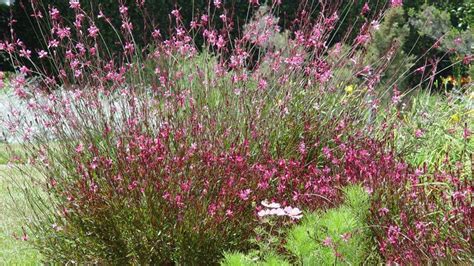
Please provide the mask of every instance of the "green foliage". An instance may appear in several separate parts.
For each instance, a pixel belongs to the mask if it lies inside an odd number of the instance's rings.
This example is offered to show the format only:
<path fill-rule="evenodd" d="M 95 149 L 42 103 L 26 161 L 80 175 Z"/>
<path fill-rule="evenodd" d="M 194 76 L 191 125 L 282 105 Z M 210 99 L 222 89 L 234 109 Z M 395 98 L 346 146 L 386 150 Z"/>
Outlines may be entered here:
<path fill-rule="evenodd" d="M 472 110 L 472 97 L 466 93 L 462 94 L 452 92 L 444 98 L 437 95 L 431 95 L 428 93 L 420 93 L 409 100 L 406 108 L 400 111 L 393 110 L 392 119 L 400 124 L 396 137 L 397 148 L 407 161 L 415 166 L 421 166 L 426 163 L 429 167 L 439 166 L 447 157 L 450 162 L 462 161 L 468 165 L 471 159 L 468 154 L 474 154 L 474 138 L 465 138 L 465 130 L 474 132 L 474 114 Z M 416 136 L 417 129 L 421 134 Z"/>
<path fill-rule="evenodd" d="M 251 257 L 250 259 L 249 256 L 239 252 L 235 252 L 229 253 L 225 252 L 224 255 L 223 261 L 221 264 L 221 265 L 230 266 L 238 266 L 251 265 L 252 263 Z"/>
<path fill-rule="evenodd" d="M 292 264 L 284 259 L 282 257 L 272 253 L 266 255 L 265 259 L 261 261 L 257 261 L 256 259 L 252 259 L 252 256 L 236 252 L 231 253 L 225 253 L 223 261 L 222 260 L 221 265 L 226 266 L 249 266 L 253 265 L 266 266 L 288 266 Z"/>
<path fill-rule="evenodd" d="M 289 260 L 299 265 L 361 265 L 367 262 L 371 251 L 370 231 L 367 227 L 367 219 L 369 211 L 369 196 L 361 186 L 351 186 L 344 189 L 345 201 L 343 205 L 336 208 L 332 208 L 324 212 L 317 212 L 305 215 L 303 221 L 299 224 L 295 225 L 289 229 L 284 240 L 284 247 L 286 251 L 290 256 L 285 260 L 276 255 L 278 250 L 270 250 L 259 256 L 252 256 L 252 253 L 248 254 L 236 253 L 226 253 L 222 265 L 228 266 L 235 265 L 285 265 Z"/>
<path fill-rule="evenodd" d="M 404 8 L 409 16 L 410 28 L 410 33 L 404 48 L 405 51 L 416 56 L 418 58 L 434 58 L 441 59 L 438 66 L 436 75 L 437 79 L 453 74 L 458 75 L 467 75 L 469 67 L 459 64 L 460 58 L 452 53 L 453 51 L 471 54 L 472 50 L 473 37 L 472 27 L 474 11 L 474 4 L 468 0 L 451 1 L 437 0 L 416 0 L 412 1 L 404 1 Z M 444 34 L 438 49 L 434 47 L 435 41 Z M 425 60 L 418 60 L 415 68 L 425 65 Z M 411 84 L 419 83 L 419 80 L 416 75 L 411 78 Z M 453 42 L 457 39 L 456 44 Z M 454 48 L 454 50 L 449 49 Z"/>
<path fill-rule="evenodd" d="M 470 28 L 463 30 L 453 27 L 451 20 L 451 16 L 448 11 L 442 10 L 430 5 L 423 5 L 421 12 L 414 14 L 410 20 L 411 26 L 412 24 L 421 36 L 428 36 L 434 40 L 440 40 L 441 48 L 444 51 L 455 51 L 462 55 L 466 55 L 471 54 L 474 41 L 473 32 L 474 29 Z"/>
<path fill-rule="evenodd" d="M 386 56 L 391 58 L 390 63 L 382 78 L 382 85 L 391 86 L 395 84 L 400 85 L 404 84 L 403 82 L 407 75 L 409 69 L 413 66 L 414 56 L 405 53 L 402 48 L 407 40 L 409 32 L 409 28 L 406 22 L 403 8 L 399 7 L 400 8 L 392 8 L 387 11 L 379 28 L 373 30 L 373 42 L 369 45 L 366 59 L 367 63 L 373 66 L 377 66 L 380 59 Z"/>
<path fill-rule="evenodd" d="M 369 241 L 368 232 L 365 219 L 367 215 L 369 207 L 369 199 L 367 194 L 362 187 L 350 187 L 345 190 L 346 202 L 340 207 L 331 209 L 324 213 L 317 213 L 309 215 L 303 222 L 290 230 L 288 234 L 286 248 L 297 257 L 299 262 L 303 265 L 321 265 L 348 264 L 359 265 L 363 264 L 367 256 L 369 249 Z"/>
<path fill-rule="evenodd" d="M 17 157 L 21 159 L 26 159 L 25 152 L 21 147 L 19 144 L 4 144 L 0 142 L 0 165 L 2 165 L 7 164 L 10 160 L 12 156 Z"/>

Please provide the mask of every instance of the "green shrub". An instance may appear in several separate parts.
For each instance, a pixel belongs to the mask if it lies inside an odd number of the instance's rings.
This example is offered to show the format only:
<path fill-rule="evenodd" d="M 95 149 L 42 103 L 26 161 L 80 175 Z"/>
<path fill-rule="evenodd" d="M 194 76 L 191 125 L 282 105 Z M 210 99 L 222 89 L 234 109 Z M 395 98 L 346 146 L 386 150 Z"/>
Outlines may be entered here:
<path fill-rule="evenodd" d="M 323 213 L 316 213 L 309 215 L 305 219 L 301 224 L 296 226 L 289 231 L 285 246 L 290 253 L 295 255 L 298 261 L 303 265 L 325 265 L 344 264 L 359 265 L 363 264 L 369 251 L 370 245 L 367 226 L 365 222 L 369 208 L 369 198 L 367 193 L 360 187 L 350 187 L 345 190 L 346 200 L 343 205 L 337 208 L 331 209 Z"/>
<path fill-rule="evenodd" d="M 405 53 L 402 49 L 398 49 L 404 46 L 409 33 L 409 28 L 406 21 L 404 9 L 400 7 L 396 8 L 392 8 L 386 11 L 384 18 L 378 29 L 373 29 L 373 41 L 368 47 L 368 52 L 366 56 L 366 63 L 375 67 L 378 67 L 380 58 L 385 56 L 390 57 L 387 68 L 382 77 L 381 87 L 384 89 L 390 89 L 392 85 L 397 85 L 403 88 L 406 84 L 405 80 L 408 76 L 409 69 L 412 67 L 415 56 Z"/>

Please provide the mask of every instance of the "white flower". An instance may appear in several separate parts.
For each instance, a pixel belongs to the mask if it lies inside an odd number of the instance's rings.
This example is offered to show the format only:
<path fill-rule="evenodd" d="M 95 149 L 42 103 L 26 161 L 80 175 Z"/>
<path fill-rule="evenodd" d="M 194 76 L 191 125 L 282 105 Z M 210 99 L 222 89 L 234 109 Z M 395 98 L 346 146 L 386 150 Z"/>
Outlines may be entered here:
<path fill-rule="evenodd" d="M 269 215 L 270 215 L 269 210 L 267 209 L 265 209 L 260 211 L 256 214 L 260 217 L 263 217 Z"/>
<path fill-rule="evenodd" d="M 268 212 L 272 215 L 283 216 L 287 215 L 286 214 L 286 213 L 283 209 L 279 208 L 275 208 L 277 209 L 272 209 Z"/>
<path fill-rule="evenodd" d="M 298 208 L 293 208 L 289 206 L 282 208 L 280 207 L 281 205 L 277 203 L 269 203 L 265 200 L 261 202 L 263 206 L 267 207 L 267 209 L 260 210 L 257 214 L 260 217 L 277 215 L 275 216 L 287 216 L 291 218 L 292 219 L 299 219 L 303 217 L 302 211 Z"/>
<path fill-rule="evenodd" d="M 285 211 L 286 215 L 293 219 L 298 219 L 302 218 L 302 211 L 298 208 L 293 208 L 289 206 L 284 208 L 284 213 Z"/>
<path fill-rule="evenodd" d="M 378 21 L 375 20 L 371 22 L 371 26 L 372 26 L 374 30 L 378 30 L 380 29 L 380 25 Z"/>
<path fill-rule="evenodd" d="M 282 206 L 278 203 L 272 202 L 273 203 L 269 203 L 267 202 L 269 201 L 265 200 L 261 202 L 262 205 L 268 208 L 279 208 Z"/>
<path fill-rule="evenodd" d="M 61 226 L 58 226 L 55 222 L 53 225 L 52 223 L 52 228 L 56 231 L 62 231 L 63 230 Z"/>

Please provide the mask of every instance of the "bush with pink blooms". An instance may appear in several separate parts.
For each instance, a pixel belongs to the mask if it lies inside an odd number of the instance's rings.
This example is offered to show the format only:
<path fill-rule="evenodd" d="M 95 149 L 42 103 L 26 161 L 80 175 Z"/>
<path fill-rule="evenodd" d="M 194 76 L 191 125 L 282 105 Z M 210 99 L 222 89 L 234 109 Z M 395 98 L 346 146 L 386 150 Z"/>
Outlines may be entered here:
<path fill-rule="evenodd" d="M 409 68 L 412 59 L 401 60 L 398 51 L 402 37 L 381 38 L 380 29 L 403 32 L 397 17 L 401 1 L 395 1 L 379 14 L 367 17 L 354 40 L 345 38 L 336 44 L 332 41 L 342 19 L 336 2 L 320 0 L 319 5 L 301 5 L 299 17 L 290 31 L 281 31 L 274 13 L 281 1 L 261 6 L 236 37 L 231 37 L 236 26 L 227 19 L 230 10 L 218 8 L 212 13 L 197 13 L 190 25 L 185 25 L 179 9 L 171 10 L 171 38 L 164 39 L 158 28 L 150 28 L 151 39 L 139 47 L 125 3 L 117 10 L 99 10 L 89 13 L 82 9 L 80 1 L 69 1 L 77 21 L 65 21 L 57 8 L 32 1 L 31 6 L 46 41 L 44 50 L 32 51 L 12 33 L 11 39 L 0 42 L 0 51 L 7 53 L 19 71 L 9 83 L 22 108 L 12 106 L 9 115 L 1 118 L 9 140 L 21 143 L 23 154 L 10 157 L 12 163 L 32 165 L 41 174 L 24 185 L 24 195 L 35 214 L 28 226 L 31 244 L 41 252 L 45 262 L 115 264 L 217 264 L 226 251 L 246 252 L 257 246 L 255 230 L 262 216 L 284 216 L 288 221 L 277 225 L 283 227 L 298 223 L 302 211 L 320 211 L 340 206 L 346 185 L 359 184 L 370 194 L 370 213 L 367 224 L 381 258 L 388 262 L 424 263 L 429 262 L 464 262 L 472 260 L 472 174 L 463 164 L 455 170 L 450 160 L 438 169 L 428 168 L 421 170 L 407 161 L 401 148 L 410 144 L 399 137 L 398 108 L 404 95 L 399 90 L 404 73 L 396 71 Z M 123 52 L 111 54 L 97 26 L 99 22 L 112 27 Z M 106 12 L 119 12 L 121 27 L 115 29 Z M 196 47 L 195 38 L 204 38 L 204 47 Z M 258 0 L 249 4 L 259 6 Z M 391 19 L 382 20 L 387 13 Z"/>
<path fill-rule="evenodd" d="M 472 259 L 473 249 L 472 227 L 473 223 L 473 182 L 470 170 L 449 166 L 449 168 L 430 173 L 416 172 L 411 178 L 407 176 L 395 184 L 392 180 L 387 180 L 378 187 L 374 194 L 370 221 L 379 246 L 380 252 L 389 263 L 399 263 L 422 264 L 431 261 L 436 261 L 450 264 L 462 261 L 467 262 Z"/>

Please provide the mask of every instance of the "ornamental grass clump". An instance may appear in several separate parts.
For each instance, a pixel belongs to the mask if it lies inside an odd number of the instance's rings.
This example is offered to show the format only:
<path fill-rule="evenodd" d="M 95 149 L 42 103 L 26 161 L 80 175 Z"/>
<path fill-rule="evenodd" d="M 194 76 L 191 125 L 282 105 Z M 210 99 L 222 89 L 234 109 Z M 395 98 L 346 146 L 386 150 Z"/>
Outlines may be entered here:
<path fill-rule="evenodd" d="M 138 46 L 129 14 L 130 8 L 142 8 L 143 0 L 127 6 L 123 3 L 118 11 L 102 10 L 86 12 L 79 1 L 70 1 L 70 12 L 74 12 L 76 21 L 66 21 L 55 6 L 44 7 L 34 0 L 31 4 L 32 16 L 38 24 L 45 41 L 44 50 L 32 51 L 12 33 L 11 39 L 0 42 L 0 49 L 8 54 L 20 71 L 10 83 L 16 98 L 21 100 L 23 109 L 12 108 L 10 115 L 3 120 L 9 139 L 20 141 L 27 156 L 12 156 L 12 162 L 31 164 L 41 176 L 32 178 L 24 187 L 24 194 L 35 214 L 29 225 L 29 239 L 40 250 L 46 262 L 116 264 L 215 264 L 226 250 L 246 251 L 253 247 L 251 241 L 261 208 L 257 203 L 267 200 L 280 203 L 283 209 L 293 206 L 309 211 L 337 206 L 342 200 L 341 188 L 352 183 L 360 183 L 372 192 L 387 179 L 401 185 L 412 172 L 394 150 L 390 124 L 375 120 L 385 94 L 393 89 L 379 84 L 392 59 L 388 54 L 367 65 L 364 55 L 375 28 L 373 22 L 381 19 L 382 13 L 366 19 L 356 39 L 333 41 L 341 17 L 336 2 L 323 0 L 318 6 L 301 4 L 301 15 L 290 32 L 283 33 L 273 12 L 279 6 L 279 1 L 259 10 L 259 15 L 249 21 L 243 31 L 232 38 L 237 26 L 229 22 L 228 11 L 214 1 L 207 13 L 196 15 L 189 25 L 185 25 L 179 9 L 171 10 L 172 27 L 169 38 L 163 38 L 158 28 L 152 26 L 145 46 Z M 101 37 L 101 28 L 104 24 L 114 29 L 121 50 L 113 52 Z M 108 16 L 107 12 L 118 12 L 121 18 L 118 27 Z M 203 46 L 197 46 L 196 39 L 203 40 Z M 284 45 L 277 45 L 275 40 L 283 41 Z M 252 9 L 259 1 L 251 1 Z"/>

